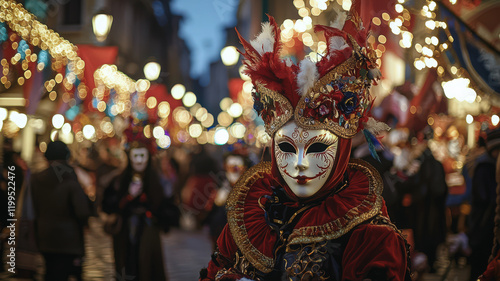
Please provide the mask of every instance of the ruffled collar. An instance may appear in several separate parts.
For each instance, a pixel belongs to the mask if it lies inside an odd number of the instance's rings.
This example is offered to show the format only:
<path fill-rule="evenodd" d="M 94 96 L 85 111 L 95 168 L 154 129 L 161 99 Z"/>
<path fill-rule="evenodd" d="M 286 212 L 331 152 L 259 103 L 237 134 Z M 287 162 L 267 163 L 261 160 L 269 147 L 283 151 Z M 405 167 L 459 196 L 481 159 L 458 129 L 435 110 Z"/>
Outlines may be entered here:
<path fill-rule="evenodd" d="M 310 243 L 333 239 L 340 237 L 348 232 L 357 225 L 373 217 L 381 211 L 383 204 L 381 193 L 383 187 L 381 178 L 377 171 L 367 163 L 361 160 L 351 159 L 347 171 L 350 185 L 327 197 L 320 203 L 306 210 L 296 224 L 288 239 L 288 244 Z M 260 199 L 265 196 L 272 196 L 273 192 L 272 188 L 281 186 L 272 176 L 270 162 L 262 162 L 247 171 L 236 184 L 228 198 L 227 207 L 229 228 L 236 244 L 246 258 L 260 271 L 268 274 L 274 267 L 274 259 L 273 248 L 280 234 L 272 230 L 265 220 L 265 211 L 259 203 Z"/>

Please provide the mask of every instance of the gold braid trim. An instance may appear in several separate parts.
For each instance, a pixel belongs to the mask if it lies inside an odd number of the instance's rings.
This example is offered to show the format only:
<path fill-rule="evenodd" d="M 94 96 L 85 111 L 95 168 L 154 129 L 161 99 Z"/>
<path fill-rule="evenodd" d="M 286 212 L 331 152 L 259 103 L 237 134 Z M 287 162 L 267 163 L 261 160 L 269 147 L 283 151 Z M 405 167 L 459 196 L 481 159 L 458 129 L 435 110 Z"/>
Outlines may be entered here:
<path fill-rule="evenodd" d="M 284 114 L 279 115 L 276 113 L 276 109 L 272 111 L 273 116 L 271 122 L 264 124 L 266 132 L 272 137 L 276 131 L 289 121 L 293 116 L 293 109 L 288 99 L 281 94 L 273 90 L 266 88 L 264 84 L 256 83 L 256 87 L 258 92 L 261 96 L 261 102 L 267 106 L 271 106 L 271 105 L 263 102 L 264 97 L 269 96 L 272 103 L 277 102 L 280 107 L 281 105 Z"/>
<path fill-rule="evenodd" d="M 320 226 L 309 226 L 294 230 L 289 238 L 289 245 L 296 244 L 315 243 L 338 238 L 342 236 L 361 223 L 375 216 L 380 212 L 382 205 L 382 193 L 383 185 L 382 180 L 379 174 L 371 165 L 364 161 L 352 158 L 349 164 L 349 168 L 358 170 L 364 173 L 369 179 L 369 193 L 364 201 L 357 206 L 350 210 L 342 217 Z M 236 244 L 245 257 L 256 269 L 262 272 L 267 273 L 271 272 L 274 267 L 274 257 L 269 257 L 265 255 L 252 245 L 248 237 L 248 233 L 244 224 L 244 206 L 246 197 L 251 188 L 256 181 L 271 173 L 271 162 L 261 162 L 248 170 L 242 175 L 229 195 L 227 203 L 228 220 L 229 228 Z M 368 212 L 361 213 L 360 207 L 372 207 Z"/>
<path fill-rule="evenodd" d="M 352 56 L 337 66 L 322 77 L 318 80 L 310 91 L 309 90 L 308 96 L 312 95 L 315 92 L 321 92 L 322 88 L 334 80 L 340 77 L 345 76 L 354 76 L 356 73 L 356 63 L 357 61 L 353 54 Z"/>
<path fill-rule="evenodd" d="M 356 226 L 365 221 L 375 216 L 380 212 L 382 205 L 382 195 L 383 184 L 382 179 L 377 170 L 365 161 L 357 159 L 351 159 L 348 167 L 362 172 L 369 178 L 369 193 L 366 198 L 366 199 L 357 206 L 348 211 L 344 216 L 322 225 L 316 226 L 309 226 L 298 229 L 294 229 L 289 238 L 289 244 L 293 244 L 314 243 L 338 238 L 344 235 Z M 361 213 L 360 207 L 372 207 L 368 212 Z"/>
<path fill-rule="evenodd" d="M 228 220 L 229 228 L 236 244 L 245 257 L 256 269 L 265 273 L 271 272 L 274 267 L 274 258 L 266 256 L 251 244 L 244 222 L 244 205 L 246 196 L 253 185 L 257 180 L 263 178 L 263 174 L 271 174 L 271 162 L 261 162 L 245 172 L 236 183 L 228 198 L 227 204 Z"/>

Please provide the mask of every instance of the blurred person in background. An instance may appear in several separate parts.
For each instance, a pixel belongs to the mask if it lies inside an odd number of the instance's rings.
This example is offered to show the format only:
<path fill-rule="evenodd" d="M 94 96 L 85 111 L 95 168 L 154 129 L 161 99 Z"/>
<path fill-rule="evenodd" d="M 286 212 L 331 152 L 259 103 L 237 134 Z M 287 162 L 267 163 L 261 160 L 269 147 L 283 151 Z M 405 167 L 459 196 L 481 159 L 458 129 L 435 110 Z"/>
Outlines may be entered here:
<path fill-rule="evenodd" d="M 406 172 L 408 177 L 403 184 L 408 186 L 410 191 L 409 195 L 411 214 L 410 220 L 412 221 L 414 231 L 415 249 L 425 254 L 431 273 L 436 272 L 435 263 L 437 259 L 437 248 L 440 244 L 445 242 L 447 233 L 446 222 L 446 200 L 448 193 L 448 187 L 445 178 L 445 173 L 443 165 L 435 159 L 432 152 L 428 146 L 428 140 L 432 139 L 433 133 L 432 128 L 428 127 L 422 132 L 418 133 L 417 137 L 413 139 L 411 161 Z"/>
<path fill-rule="evenodd" d="M 486 134 L 482 135 L 480 133 L 476 146 L 469 150 L 464 162 L 461 174 L 463 178 L 463 186 L 466 188 L 461 192 L 452 192 L 450 189 L 446 204 L 448 208 L 448 219 L 450 226 L 450 233 L 449 237 L 450 245 L 450 254 L 457 258 L 461 256 L 469 257 L 471 252 L 469 245 L 469 238 L 466 232 L 469 230 L 471 205 L 474 173 L 478 164 L 489 161 L 490 157 L 486 149 Z"/>
<path fill-rule="evenodd" d="M 14 163 L 13 158 L 14 153 L 12 150 L 9 139 L 8 138 L 5 146 L 4 144 L 3 150 L 2 161 L 0 177 L 0 206 L 8 206 L 8 198 L 9 180 L 8 173 L 9 171 L 13 172 L 8 168 L 13 166 L 14 171 L 20 172 L 19 166 Z M 0 210 L 0 254 L 3 256 L 6 239 L 8 238 L 10 230 L 7 228 L 8 224 L 9 213 L 7 208 L 2 209 L 4 210 Z M 11 185 L 10 183 L 11 188 L 22 184 L 23 178 L 21 174 L 18 180 L 17 176 Z M 3 264 L 0 268 L 0 272 L 5 271 Z M 13 191 L 17 193 L 17 189 Z"/>
<path fill-rule="evenodd" d="M 37 245 L 45 260 L 45 280 L 50 281 L 68 280 L 70 275 L 75 276 L 77 280 L 82 280 L 82 263 L 84 255 L 84 228 L 91 213 L 88 199 L 79 183 L 74 170 L 68 163 L 70 152 L 66 144 L 60 141 L 55 141 L 48 144 L 45 156 L 49 162 L 49 167 L 45 170 L 32 176 L 31 182 L 32 194 L 35 216 L 35 229 Z"/>
<path fill-rule="evenodd" d="M 488 268 L 488 271 L 484 273 L 480 280 L 499 280 L 500 276 L 500 229 L 499 231 L 500 216 L 500 196 L 499 190 L 500 171 L 499 163 L 500 159 L 500 128 L 497 128 L 487 133 L 486 146 L 488 157 L 479 159 L 475 167 L 472 179 L 472 194 L 471 209 L 468 234 L 471 251 L 469 262 L 471 266 L 470 277 L 471 281 L 476 280 Z M 488 265 L 489 257 L 491 261 L 489 267 Z"/>
<path fill-rule="evenodd" d="M 17 168 L 22 170 L 17 170 L 15 174 L 23 174 L 23 185 L 20 187 L 16 187 L 19 191 L 16 197 L 16 217 L 17 221 L 16 232 L 16 269 L 15 278 L 34 278 L 38 267 L 40 263 L 40 254 L 36 245 L 35 232 L 35 217 L 32 197 L 31 176 L 32 172 L 25 161 L 21 157 L 20 153 L 14 153 L 12 157 Z"/>
<path fill-rule="evenodd" d="M 198 151 L 196 151 L 191 155 L 190 172 L 181 193 L 182 204 L 187 225 L 187 227 L 193 227 L 199 229 L 205 224 L 209 214 L 212 209 L 217 192 L 217 188 L 221 184 L 219 174 L 220 171 L 219 164 L 203 146 L 198 146 Z"/>
<path fill-rule="evenodd" d="M 218 188 L 214 203 L 207 219 L 207 222 L 209 226 L 210 234 L 213 245 L 213 251 L 216 247 L 216 241 L 227 222 L 226 207 L 226 202 L 229 194 L 239 178 L 251 165 L 247 150 L 241 143 L 237 143 L 230 147 L 231 151 L 225 153 L 223 167 L 225 174 L 225 179 Z"/>
<path fill-rule="evenodd" d="M 3 146 L 2 169 L 0 175 L 0 205 L 3 206 L 9 206 L 9 202 L 13 197 L 16 209 L 15 219 L 19 219 L 21 214 L 22 203 L 23 199 L 22 196 L 25 192 L 26 188 L 29 183 L 30 171 L 25 161 L 21 158 L 20 153 L 14 151 L 12 147 L 12 139 L 6 139 Z M 32 266 L 31 259 L 23 253 L 16 255 L 16 277 L 23 278 L 23 277 L 30 278 L 34 273 L 34 268 Z M 8 244 L 4 244 L 5 239 L 9 236 L 10 229 L 4 227 L 9 225 L 8 219 L 14 219 L 11 215 L 7 207 L 6 207 L 0 213 L 0 253 L 3 257 L 3 247 Z M 27 248 L 20 249 L 19 244 L 24 244 L 20 247 L 26 246 L 21 236 L 16 240 L 17 248 L 18 253 Z M 24 228 L 24 222 L 19 221 L 16 235 L 20 236 L 20 228 Z M 5 270 L 2 265 L 0 272 Z M 31 232 L 34 230 L 30 228 Z"/>
<path fill-rule="evenodd" d="M 163 188 L 164 194 L 166 197 L 171 198 L 176 202 L 178 202 L 178 198 L 176 198 L 176 190 L 178 190 L 178 185 L 179 181 L 178 179 L 180 170 L 180 166 L 176 159 L 170 156 L 166 154 L 168 153 L 164 152 L 159 154 L 158 161 L 158 170 L 160 177 L 160 182 Z"/>
<path fill-rule="evenodd" d="M 92 216 L 97 216 L 96 191 L 96 174 L 99 161 L 97 152 L 95 149 L 95 145 L 91 142 L 86 140 L 76 145 L 76 153 L 72 154 L 74 155 L 72 165 L 78 178 L 78 180 L 89 200 L 90 207 L 92 211 Z"/>
<path fill-rule="evenodd" d="M 96 147 L 99 160 L 95 173 L 95 205 L 97 212 L 101 211 L 101 206 L 104 190 L 110 185 L 111 181 L 121 173 L 125 167 L 122 163 L 126 163 L 125 158 L 127 157 L 121 153 L 123 153 L 119 142 L 116 138 L 108 138 L 99 141 Z"/>
<path fill-rule="evenodd" d="M 113 236 L 113 247 L 116 272 L 122 273 L 131 278 L 126 280 L 167 280 L 160 237 L 161 231 L 168 231 L 169 227 L 178 225 L 179 212 L 172 200 L 166 197 L 160 182 L 159 176 L 152 164 L 152 158 L 156 151 L 156 143 L 143 135 L 143 129 L 136 125 L 131 125 L 125 132 L 127 139 L 127 146 L 128 164 L 124 171 L 112 181 L 109 187 L 105 190 L 102 203 L 102 211 L 108 214 L 104 224 L 104 230 Z"/>

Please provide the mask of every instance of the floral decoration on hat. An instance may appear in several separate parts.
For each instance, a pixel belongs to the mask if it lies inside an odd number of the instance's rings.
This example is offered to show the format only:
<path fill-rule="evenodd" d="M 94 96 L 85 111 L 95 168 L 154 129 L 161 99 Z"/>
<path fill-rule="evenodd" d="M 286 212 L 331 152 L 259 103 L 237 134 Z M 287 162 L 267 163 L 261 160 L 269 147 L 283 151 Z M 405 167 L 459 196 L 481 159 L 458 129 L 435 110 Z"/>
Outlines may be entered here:
<path fill-rule="evenodd" d="M 274 19 L 269 16 L 269 22 L 262 24 L 262 32 L 249 43 L 238 34 L 245 50 L 242 54 L 245 58 L 246 74 L 250 76 L 254 85 L 254 108 L 264 120 L 266 131 L 271 137 L 281 127 L 293 118 L 299 126 L 308 129 L 326 129 L 344 138 L 351 138 L 362 129 L 367 129 L 367 139 L 376 139 L 368 136 L 390 128 L 385 124 L 374 120 L 370 115 L 373 99 L 369 93 L 369 89 L 380 78 L 381 74 L 377 67 L 375 51 L 367 41 L 368 33 L 356 12 L 352 10 L 348 16 L 340 12 L 333 27 L 318 25 L 314 28 L 315 32 L 323 32 L 328 43 L 326 53 L 322 59 L 315 63 L 307 57 L 297 65 L 288 60 L 281 59 L 279 54 L 281 49 L 280 30 Z"/>

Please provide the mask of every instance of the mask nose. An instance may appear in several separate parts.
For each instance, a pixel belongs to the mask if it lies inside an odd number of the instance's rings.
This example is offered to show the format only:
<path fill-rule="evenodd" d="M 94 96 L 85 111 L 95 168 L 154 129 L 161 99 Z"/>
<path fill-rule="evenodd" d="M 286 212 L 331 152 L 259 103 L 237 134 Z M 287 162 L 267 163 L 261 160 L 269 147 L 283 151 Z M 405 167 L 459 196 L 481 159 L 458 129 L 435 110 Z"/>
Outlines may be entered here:
<path fill-rule="evenodd" d="M 299 171 L 303 171 L 307 169 L 309 165 L 307 160 L 304 156 L 304 154 L 302 150 L 299 150 L 298 157 L 298 161 L 296 167 Z"/>
<path fill-rule="evenodd" d="M 135 154 L 134 161 L 138 164 L 142 164 L 145 160 L 145 156 L 141 154 L 137 154 L 136 156 Z"/>

